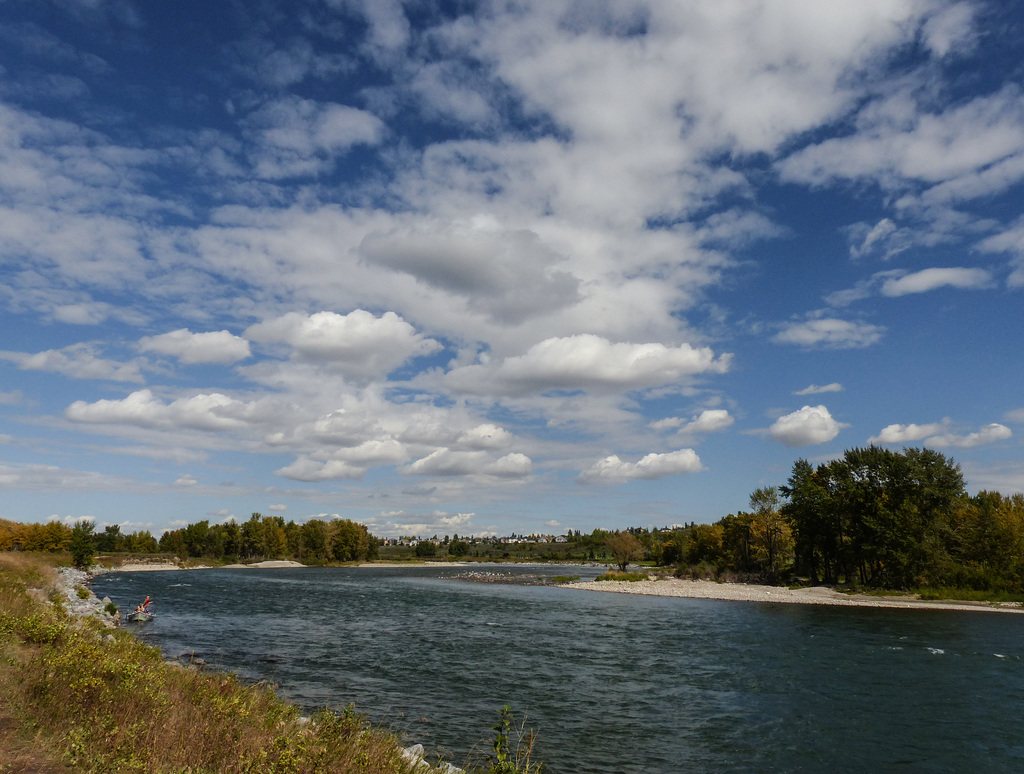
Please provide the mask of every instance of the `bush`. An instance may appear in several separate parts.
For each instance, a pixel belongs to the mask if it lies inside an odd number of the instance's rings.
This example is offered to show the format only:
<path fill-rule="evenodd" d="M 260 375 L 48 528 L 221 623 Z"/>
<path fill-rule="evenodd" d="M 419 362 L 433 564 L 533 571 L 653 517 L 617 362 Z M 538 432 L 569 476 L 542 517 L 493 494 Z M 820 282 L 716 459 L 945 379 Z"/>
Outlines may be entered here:
<path fill-rule="evenodd" d="M 621 572 L 609 571 L 596 578 L 596 581 L 616 581 L 633 582 L 649 580 L 649 576 L 647 572 Z"/>

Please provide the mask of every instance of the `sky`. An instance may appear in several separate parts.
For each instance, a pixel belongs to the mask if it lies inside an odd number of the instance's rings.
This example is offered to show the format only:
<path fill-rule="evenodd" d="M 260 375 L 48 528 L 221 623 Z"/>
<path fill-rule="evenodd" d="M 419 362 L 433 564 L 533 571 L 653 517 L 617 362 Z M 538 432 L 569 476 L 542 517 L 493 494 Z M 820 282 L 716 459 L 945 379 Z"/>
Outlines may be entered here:
<path fill-rule="evenodd" d="M 29 522 L 84 520 L 157 534 L 185 524 L 271 514 L 298 522 L 335 515 L 365 523 L 377 536 L 538 533 L 711 522 L 747 507 L 753 489 L 785 483 L 797 458 L 819 464 L 857 446 L 931 447 L 959 462 L 969 491 L 1024 492 L 1024 11 L 1016 3 L 909 0 L 483 0 L 0 0 L 0 518 Z"/>

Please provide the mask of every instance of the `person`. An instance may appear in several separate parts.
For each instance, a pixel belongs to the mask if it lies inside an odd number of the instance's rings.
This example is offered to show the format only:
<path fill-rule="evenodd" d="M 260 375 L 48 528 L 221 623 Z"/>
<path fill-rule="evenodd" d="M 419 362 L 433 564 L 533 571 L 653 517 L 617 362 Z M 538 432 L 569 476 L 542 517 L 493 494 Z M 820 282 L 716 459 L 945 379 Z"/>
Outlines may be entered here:
<path fill-rule="evenodd" d="M 152 601 L 151 597 L 147 595 L 144 601 L 136 607 L 135 612 L 149 613 L 148 608 Z"/>

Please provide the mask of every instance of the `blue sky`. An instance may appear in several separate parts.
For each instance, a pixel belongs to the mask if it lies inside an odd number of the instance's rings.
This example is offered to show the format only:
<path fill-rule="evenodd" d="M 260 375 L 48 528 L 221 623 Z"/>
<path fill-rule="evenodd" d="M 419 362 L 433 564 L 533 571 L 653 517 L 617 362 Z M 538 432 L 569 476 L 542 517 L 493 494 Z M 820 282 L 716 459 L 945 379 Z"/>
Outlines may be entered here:
<path fill-rule="evenodd" d="M 0 517 L 23 521 L 82 520 L 156 532 L 190 522 L 273 513 L 298 521 L 334 513 L 366 523 L 377 535 L 522 533 L 709 522 L 746 507 L 752 489 L 785 481 L 797 457 L 819 462 L 868 443 L 933 447 L 960 462 L 970 490 L 1024 491 L 1024 211 L 1024 15 L 1014 4 L 912 0 L 655 2 L 314 0 L 215 3 L 155 0 L 3 0 L 0 20 Z"/>

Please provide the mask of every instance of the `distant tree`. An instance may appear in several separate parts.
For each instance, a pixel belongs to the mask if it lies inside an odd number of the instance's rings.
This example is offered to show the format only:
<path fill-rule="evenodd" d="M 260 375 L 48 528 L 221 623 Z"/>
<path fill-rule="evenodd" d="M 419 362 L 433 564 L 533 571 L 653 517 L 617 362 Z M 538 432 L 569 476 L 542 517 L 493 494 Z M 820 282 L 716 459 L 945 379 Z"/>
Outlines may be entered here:
<path fill-rule="evenodd" d="M 327 525 L 322 519 L 311 519 L 301 526 L 300 531 L 302 547 L 302 553 L 299 561 L 307 561 L 311 560 L 324 561 L 329 558 L 327 542 Z"/>
<path fill-rule="evenodd" d="M 371 557 L 371 542 L 369 533 L 365 526 L 347 519 L 339 519 L 332 523 L 333 535 L 331 542 L 333 555 L 336 560 L 342 562 L 362 561 Z"/>
<path fill-rule="evenodd" d="M 605 538 L 605 545 L 612 554 L 621 571 L 625 572 L 629 563 L 643 556 L 643 546 L 638 538 L 630 532 L 619 531 Z"/>
<path fill-rule="evenodd" d="M 466 556 L 469 552 L 469 546 L 466 542 L 455 539 L 448 544 L 448 551 L 449 555 L 456 558 Z"/>
<path fill-rule="evenodd" d="M 684 551 L 686 563 L 690 565 L 707 564 L 721 566 L 724 562 L 723 541 L 724 531 L 723 526 L 719 524 L 696 524 L 690 528 L 689 539 Z"/>
<path fill-rule="evenodd" d="M 420 558 L 427 558 L 436 556 L 436 547 L 433 542 L 426 540 L 420 540 L 415 547 L 415 555 Z"/>
<path fill-rule="evenodd" d="M 91 522 L 79 521 L 72 529 L 69 549 L 73 565 L 81 569 L 88 569 L 92 564 L 96 552 L 94 534 L 94 526 Z"/>
<path fill-rule="evenodd" d="M 753 512 L 750 522 L 751 545 L 754 556 L 769 579 L 776 579 L 785 565 L 790 562 L 793 548 L 793 541 L 790 527 L 785 518 L 780 512 L 780 500 L 778 490 L 774 487 L 763 487 L 755 490 L 750 497 L 750 506 Z"/>

